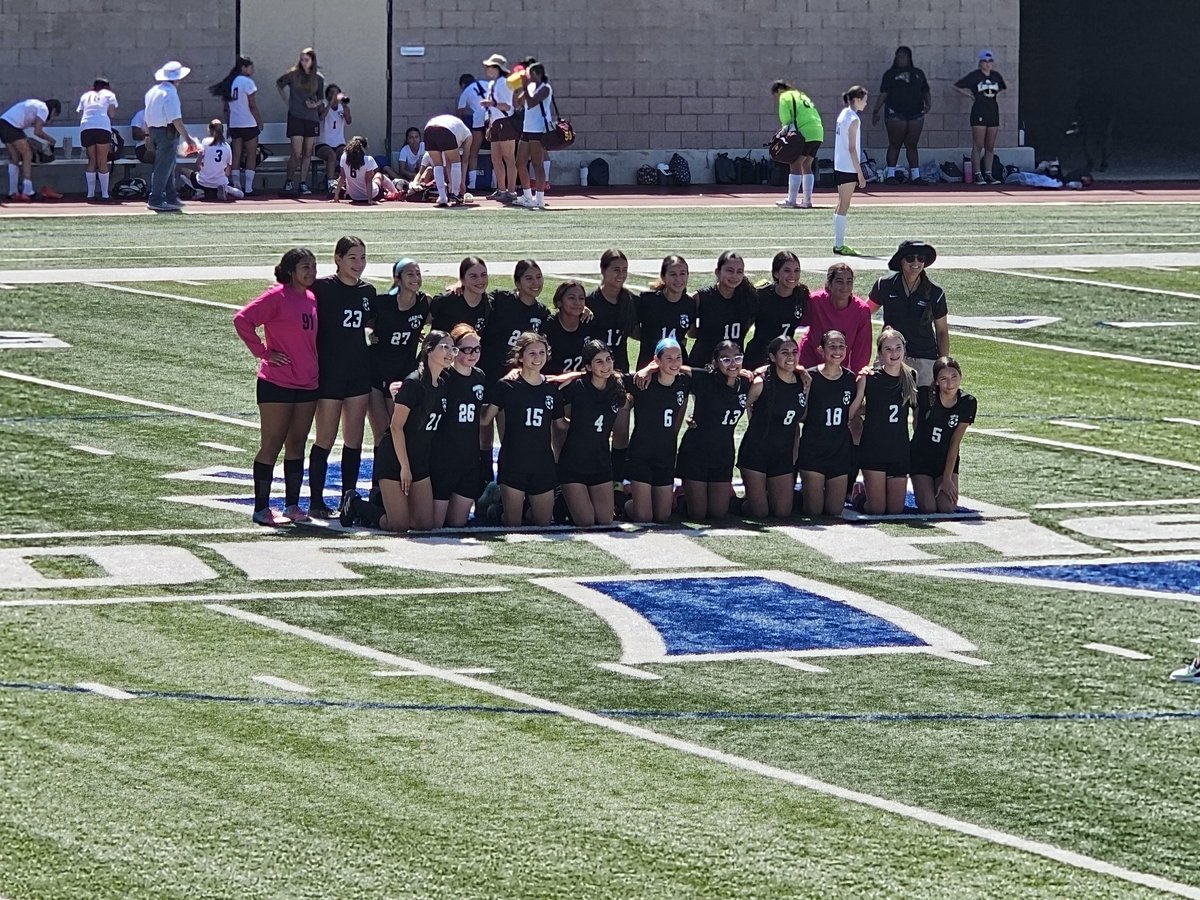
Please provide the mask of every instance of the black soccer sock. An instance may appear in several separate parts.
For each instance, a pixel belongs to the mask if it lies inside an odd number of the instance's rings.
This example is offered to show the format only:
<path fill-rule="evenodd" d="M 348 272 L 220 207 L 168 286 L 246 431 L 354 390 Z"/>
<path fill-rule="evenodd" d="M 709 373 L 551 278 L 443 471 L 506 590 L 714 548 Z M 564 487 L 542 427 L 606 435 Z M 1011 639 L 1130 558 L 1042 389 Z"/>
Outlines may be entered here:
<path fill-rule="evenodd" d="M 285 506 L 293 506 L 298 504 L 303 480 L 304 468 L 304 462 L 303 458 L 284 460 L 285 496 Z"/>
<path fill-rule="evenodd" d="M 309 485 L 311 500 L 323 502 L 323 495 L 326 484 L 328 461 L 330 449 L 314 444 L 309 454 Z"/>
<path fill-rule="evenodd" d="M 493 462 L 492 448 L 480 449 L 480 470 L 485 484 L 496 480 Z"/>
<path fill-rule="evenodd" d="M 627 448 L 621 448 L 613 447 L 610 454 L 612 470 L 612 477 L 614 482 L 622 482 L 624 478 L 626 460 L 627 452 Z"/>
<path fill-rule="evenodd" d="M 271 489 L 273 481 L 274 465 L 255 461 L 253 465 L 253 473 L 255 513 L 268 508 Z"/>
<path fill-rule="evenodd" d="M 860 471 L 858 464 L 853 464 L 849 470 L 846 491 L 846 497 L 849 499 L 852 495 L 854 486 L 858 478 Z M 857 447 L 854 448 L 857 452 Z"/>
<path fill-rule="evenodd" d="M 343 493 L 348 489 L 357 489 L 357 485 L 360 471 L 362 454 L 361 448 L 352 448 L 343 446 L 341 457 L 341 485 Z M 310 464 L 310 482 L 311 480 L 311 462 Z"/>

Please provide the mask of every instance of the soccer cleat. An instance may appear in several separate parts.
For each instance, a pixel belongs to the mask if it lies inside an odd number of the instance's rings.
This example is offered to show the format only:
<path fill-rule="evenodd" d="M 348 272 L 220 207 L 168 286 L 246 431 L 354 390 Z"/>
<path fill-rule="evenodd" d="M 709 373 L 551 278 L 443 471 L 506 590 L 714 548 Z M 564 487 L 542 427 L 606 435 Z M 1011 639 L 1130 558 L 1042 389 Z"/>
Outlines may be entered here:
<path fill-rule="evenodd" d="M 334 511 L 322 500 L 312 500 L 309 505 L 308 512 L 309 516 L 322 519 L 328 519 L 333 517 Z"/>
<path fill-rule="evenodd" d="M 438 208 L 447 208 L 451 205 L 448 198 L 439 198 L 435 205 Z"/>
<path fill-rule="evenodd" d="M 304 196 L 311 196 L 312 192 L 307 183 L 301 183 L 299 187 L 299 195 Z"/>
<path fill-rule="evenodd" d="M 455 207 L 462 206 L 464 203 L 463 197 L 458 194 L 450 194 L 448 198 L 450 205 Z"/>
<path fill-rule="evenodd" d="M 847 245 L 843 245 L 839 247 L 836 246 L 832 249 L 834 254 L 842 256 L 847 256 L 858 257 L 862 255 L 858 250 Z"/>
<path fill-rule="evenodd" d="M 895 175 L 891 175 L 886 177 L 882 182 L 884 185 L 893 186 L 899 185 L 901 182 L 899 178 Z"/>
<path fill-rule="evenodd" d="M 1169 678 L 1173 681 L 1183 683 L 1200 683 L 1200 657 L 1197 657 L 1184 667 L 1171 672 Z"/>
<path fill-rule="evenodd" d="M 786 199 L 775 201 L 775 206 L 782 208 L 788 208 L 792 209 L 799 208 L 799 204 L 794 201 Z"/>
<path fill-rule="evenodd" d="M 22 203 L 29 203 L 33 202 L 33 198 L 25 193 L 14 193 L 9 198 L 9 202 Z"/>
<path fill-rule="evenodd" d="M 352 489 L 347 489 L 343 494 L 338 512 L 338 519 L 342 527 L 348 528 L 354 525 L 357 504 L 360 499 L 356 490 Z"/>
<path fill-rule="evenodd" d="M 284 527 L 290 525 L 292 521 L 275 512 L 275 510 L 268 508 L 254 512 L 252 519 L 255 524 L 271 527 Z"/>
<path fill-rule="evenodd" d="M 386 192 L 383 199 L 390 201 L 397 201 L 403 199 L 403 195 L 399 191 L 393 190 Z"/>
<path fill-rule="evenodd" d="M 812 209 L 814 204 L 810 201 L 802 201 L 798 204 L 797 208 L 804 209 Z"/>
<path fill-rule="evenodd" d="M 294 504 L 286 507 L 283 512 L 283 517 L 288 520 L 294 523 L 305 523 L 311 521 L 309 515 L 298 505 Z"/>
<path fill-rule="evenodd" d="M 487 199 L 495 201 L 502 201 L 506 193 L 501 191 L 497 190 L 487 196 Z"/>
<path fill-rule="evenodd" d="M 52 188 L 44 185 L 40 190 L 39 194 L 42 200 L 59 200 L 63 199 L 63 195 L 59 192 Z"/>
<path fill-rule="evenodd" d="M 919 177 L 908 182 L 914 186 L 927 186 L 931 183 L 923 177 Z"/>
<path fill-rule="evenodd" d="M 295 189 L 294 182 L 290 180 L 287 180 L 284 185 L 280 192 L 282 194 L 291 194 L 295 193 Z"/>

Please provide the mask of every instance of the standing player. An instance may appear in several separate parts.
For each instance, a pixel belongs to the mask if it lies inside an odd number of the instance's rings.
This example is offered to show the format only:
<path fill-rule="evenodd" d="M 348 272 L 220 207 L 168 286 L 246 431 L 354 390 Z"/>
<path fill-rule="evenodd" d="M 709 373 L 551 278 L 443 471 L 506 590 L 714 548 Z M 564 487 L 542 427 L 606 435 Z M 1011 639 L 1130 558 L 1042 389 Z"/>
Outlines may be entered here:
<path fill-rule="evenodd" d="M 746 351 L 746 368 L 753 370 L 767 364 L 767 346 L 778 336 L 793 337 L 800 324 L 809 300 L 809 288 L 800 282 L 801 266 L 798 256 L 792 251 L 779 251 L 772 260 L 772 282 L 757 289 L 757 309 L 753 334 Z"/>
<path fill-rule="evenodd" d="M 472 506 L 484 488 L 480 465 L 479 446 L 480 423 L 484 404 L 486 377 L 476 365 L 480 358 L 481 346 L 480 336 L 469 325 L 459 323 L 450 334 L 457 351 L 452 364 L 443 377 L 446 387 L 447 413 L 434 437 L 431 471 L 434 501 L 434 527 L 462 527 L 466 525 Z"/>
<path fill-rule="evenodd" d="M 95 199 L 98 179 L 101 199 L 109 200 L 109 155 L 112 144 L 112 111 L 118 107 L 118 101 L 105 77 L 95 79 L 92 89 L 81 96 L 76 111 L 81 113 L 80 140 L 87 157 L 85 176 L 87 199 Z"/>
<path fill-rule="evenodd" d="M 304 450 L 316 407 L 318 393 L 317 304 L 311 288 L 316 276 L 316 260 L 310 249 L 298 247 L 288 250 L 275 268 L 275 284 L 233 316 L 236 332 L 260 363 L 257 381 L 257 399 L 260 415 L 260 445 L 253 464 L 254 502 L 253 522 L 276 527 L 309 520 L 299 505 L 304 465 Z M 275 466 L 281 447 L 284 451 L 285 508 L 281 516 L 270 508 L 269 501 Z M 257 328 L 263 328 L 263 338 L 259 338 Z"/>
<path fill-rule="evenodd" d="M 513 201 L 514 206 L 530 209 L 545 209 L 545 191 L 547 184 L 547 151 L 544 144 L 546 133 L 554 128 L 550 114 L 553 92 L 542 63 L 533 62 L 522 71 L 522 87 L 519 92 L 524 96 L 525 114 L 522 123 L 522 134 L 517 146 L 516 165 L 518 184 L 525 184 L 524 192 Z"/>
<path fill-rule="evenodd" d="M 352 115 L 349 104 L 349 99 L 336 84 L 329 84 L 325 90 L 324 101 L 320 110 L 320 129 L 314 148 L 314 153 L 324 162 L 327 187 L 329 194 L 334 193 L 340 171 L 340 161 L 346 146 L 346 126 L 352 124 Z"/>
<path fill-rule="evenodd" d="M 843 95 L 844 108 L 837 118 L 834 159 L 835 179 L 838 193 L 838 202 L 834 217 L 834 254 L 848 256 L 860 256 L 860 252 L 845 244 L 848 211 L 856 187 L 865 188 L 866 182 L 861 163 L 861 123 L 859 115 L 867 106 L 868 92 L 863 86 L 853 85 Z"/>
<path fill-rule="evenodd" d="M 609 438 L 618 415 L 626 407 L 627 395 L 620 375 L 615 372 L 612 351 L 602 341 L 591 339 L 582 346 L 582 366 L 585 376 L 571 381 L 562 387 L 560 395 L 570 425 L 558 459 L 558 477 L 572 522 L 577 526 L 611 525 L 614 515 L 612 484 L 613 476 Z"/>
<path fill-rule="evenodd" d="M 740 445 L 737 462 L 745 487 L 744 513 L 756 518 L 789 516 L 793 512 L 797 445 L 800 427 L 807 409 L 807 372 L 797 367 L 798 347 L 792 336 L 778 335 L 767 346 L 768 367 L 764 373 L 756 377 L 750 388 L 747 400 L 748 425 Z"/>
<path fill-rule="evenodd" d="M 0 117 L 0 141 L 8 148 L 9 160 L 7 169 L 8 179 L 9 200 L 13 202 L 32 203 L 35 193 L 31 176 L 33 155 L 25 129 L 32 128 L 35 135 L 52 149 L 56 143 L 55 139 L 45 131 L 45 127 L 61 110 L 61 103 L 56 99 L 27 99 L 10 106 Z M 61 199 L 62 195 L 51 188 L 44 187 L 40 194 L 43 199 Z"/>
<path fill-rule="evenodd" d="M 518 528 L 523 524 L 525 500 L 529 502 L 531 524 L 541 526 L 553 524 L 554 489 L 557 484 L 551 441 L 552 420 L 562 417 L 562 406 L 558 399 L 558 387 L 546 379 L 542 372 L 550 351 L 545 337 L 535 332 L 525 332 L 519 336 L 510 357 L 510 363 L 519 369 L 515 377 L 500 380 L 490 387 L 482 422 L 488 426 L 502 411 L 506 417 L 498 464 L 498 479 L 503 506 L 504 525 Z"/>
<path fill-rule="evenodd" d="M 448 334 L 432 330 L 424 341 L 421 364 L 406 378 L 397 390 L 392 421 L 380 444 L 376 462 L 376 476 L 383 502 L 382 507 L 370 501 L 363 502 L 352 485 L 344 491 L 339 512 L 340 524 L 348 527 L 356 522 L 394 532 L 403 532 L 411 528 L 429 530 L 434 524 L 434 503 L 430 475 L 433 439 L 449 408 L 443 374 L 452 362 L 454 347 Z"/>
<path fill-rule="evenodd" d="M 246 196 L 252 195 L 262 123 L 256 100 L 257 86 L 253 80 L 254 64 L 250 58 L 238 55 L 234 65 L 224 79 L 210 87 L 209 92 L 222 100 L 229 123 L 229 136 L 233 154 L 231 163 L 239 169 L 239 176 L 234 179 L 234 185 L 242 189 Z"/>
<path fill-rule="evenodd" d="M 858 404 L 855 374 L 841 365 L 846 355 L 846 337 L 837 331 L 828 331 L 821 339 L 824 363 L 808 371 L 811 377 L 805 422 L 799 446 L 798 463 L 802 485 L 803 508 L 806 516 L 837 515 L 843 508 L 849 471 L 851 464 L 852 445 L 849 420 L 858 413 Z"/>
<path fill-rule="evenodd" d="M 632 494 L 625 507 L 627 518 L 637 522 L 667 522 L 672 512 L 678 435 L 691 386 L 691 377 L 683 373 L 683 354 L 679 342 L 672 338 L 663 338 L 653 347 L 653 357 L 658 366 L 645 388 L 637 387 L 635 375 L 626 375 L 626 389 L 630 395 L 634 412 L 634 427 L 627 454 L 626 467 Z"/>
<path fill-rule="evenodd" d="M 483 336 L 483 350 L 479 365 L 493 382 L 505 374 L 511 352 L 521 334 L 529 331 L 541 333 L 552 314 L 539 298 L 544 286 L 544 276 L 538 263 L 530 258 L 516 261 L 513 275 L 514 291 L 494 291 L 491 296 L 491 310 Z"/>
<path fill-rule="evenodd" d="M 577 281 L 565 281 L 558 286 L 551 301 L 556 313 L 544 323 L 541 329 L 553 349 L 544 371 L 548 375 L 560 375 L 564 373 L 581 371 L 583 367 L 583 346 L 588 337 L 590 329 L 584 325 L 583 318 L 587 308 L 586 289 L 582 283 Z"/>
<path fill-rule="evenodd" d="M 791 134 L 798 133 L 805 144 L 801 156 L 789 166 L 788 195 L 785 200 L 777 201 L 776 206 L 788 208 L 811 208 L 815 178 L 812 167 L 824 136 L 823 125 L 819 113 L 810 98 L 803 92 L 786 82 L 777 80 L 771 84 L 772 95 L 777 98 L 780 123 Z M 801 187 L 803 187 L 803 200 L 797 203 Z"/>
<path fill-rule="evenodd" d="M 972 169 L 976 184 L 997 184 L 1001 182 L 992 176 L 995 143 L 1000 121 L 997 95 L 1007 87 L 1003 77 L 993 69 L 994 57 L 990 50 L 985 49 L 980 52 L 978 68 L 957 81 L 954 86 L 958 92 L 973 100 L 970 116 L 972 135 Z"/>
<path fill-rule="evenodd" d="M 868 299 L 871 310 L 883 308 L 883 325 L 893 327 L 904 336 L 908 355 L 904 361 L 916 371 L 918 386 L 929 386 L 933 380 L 933 367 L 935 359 L 948 355 L 950 346 L 947 315 L 948 311 L 945 292 L 940 286 L 930 280 L 926 270 L 936 260 L 937 254 L 933 246 L 921 241 L 903 241 L 887 265 L 894 275 L 880 277 L 871 289 Z"/>
<path fill-rule="evenodd" d="M 638 324 L 636 299 L 624 286 L 628 275 L 628 259 L 622 250 L 611 248 L 602 253 L 600 260 L 601 285 L 587 297 L 587 304 L 594 318 L 587 325 L 589 335 L 604 343 L 611 349 L 615 370 L 619 373 L 629 372 L 628 338 L 636 332 Z M 619 482 L 624 479 L 624 465 L 629 439 L 629 409 L 626 405 L 619 413 L 613 427 L 611 455 L 614 481 Z"/>
<path fill-rule="evenodd" d="M 735 341 L 723 340 L 714 348 L 710 365 L 702 370 L 693 372 L 691 382 L 694 404 L 689 428 L 685 432 L 678 452 L 677 473 L 683 481 L 689 517 L 702 520 L 723 518 L 728 513 L 732 491 L 732 474 L 735 460 L 734 431 L 747 406 L 750 381 L 741 374 L 743 355 L 740 347 Z"/>
<path fill-rule="evenodd" d="M 316 413 L 316 435 L 309 459 L 310 514 L 325 518 L 333 514 L 323 498 L 329 455 L 341 423 L 343 442 L 341 457 L 341 482 L 343 490 L 356 488 L 359 475 L 366 414 L 371 390 L 371 358 L 368 348 L 366 330 L 373 320 L 376 295 L 375 287 L 361 280 L 367 258 L 364 242 L 359 237 L 345 236 L 338 240 L 334 254 L 336 273 L 317 280 L 313 286 L 318 305 L 317 347 L 320 366 L 319 398 Z M 376 434 L 376 444 L 383 437 Z"/>
<path fill-rule="evenodd" d="M 697 310 L 695 298 L 687 293 L 689 273 L 688 264 L 682 256 L 672 254 L 663 259 L 660 269 L 660 278 L 650 284 L 650 290 L 642 293 L 637 300 L 639 352 L 637 367 L 642 368 L 656 354 L 655 347 L 662 340 L 674 341 L 681 354 L 681 364 L 686 364 L 688 357 L 686 343 L 687 334 L 695 323 Z"/>
<path fill-rule="evenodd" d="M 977 398 L 960 390 L 962 371 L 959 364 L 953 357 L 940 357 L 933 366 L 934 385 L 919 391 L 915 426 L 911 446 L 912 482 L 918 508 L 922 513 L 948 513 L 956 511 L 959 495 L 960 446 L 967 427 L 976 420 Z"/>
<path fill-rule="evenodd" d="M 858 466 L 862 471 L 865 490 L 864 511 L 871 515 L 898 514 L 904 511 L 910 462 L 909 441 L 909 422 L 911 411 L 917 404 L 917 386 L 915 371 L 904 363 L 905 343 L 903 335 L 888 326 L 878 336 L 876 362 L 872 371 L 859 377 L 858 396 L 865 404 L 865 417 L 856 457 Z"/>
<path fill-rule="evenodd" d="M 487 121 L 487 108 L 483 106 L 489 84 L 487 79 L 477 79 L 469 73 L 464 73 L 459 80 L 461 91 L 458 101 L 458 114 L 471 130 L 472 137 L 467 150 L 467 189 L 475 192 L 477 183 L 479 151 L 482 145 Z"/>
<path fill-rule="evenodd" d="M 433 117 L 424 127 L 423 140 L 433 164 L 433 173 L 438 195 L 437 206 L 443 208 L 453 205 L 463 206 L 463 162 L 465 150 L 471 141 L 471 131 L 458 116 L 445 114 Z M 449 178 L 447 178 L 447 166 L 449 166 Z"/>
<path fill-rule="evenodd" d="M 393 401 L 390 384 L 402 380 L 416 368 L 422 330 L 428 322 L 430 299 L 422 290 L 422 275 L 418 262 L 405 256 L 393 265 L 393 285 L 387 294 L 376 297 L 373 307 L 374 319 L 368 334 L 372 390 L 369 398 L 368 414 L 372 432 L 377 441 L 387 428 L 393 414 Z"/>
<path fill-rule="evenodd" d="M 847 352 L 843 365 L 852 371 L 857 372 L 870 364 L 872 343 L 871 308 L 867 301 L 853 292 L 855 273 L 847 263 L 834 263 L 827 271 L 825 288 L 811 293 L 802 324 L 809 327 L 800 343 L 800 367 L 807 368 L 818 365 L 822 359 L 819 347 L 820 339 L 827 331 L 836 330 L 846 336 Z"/>
<path fill-rule="evenodd" d="M 733 341 L 740 346 L 755 320 L 758 297 L 757 292 L 745 275 L 744 259 L 735 251 L 727 250 L 718 257 L 715 271 L 716 281 L 714 285 L 702 289 L 696 294 L 697 316 L 692 329 L 696 339 L 690 353 L 697 361 L 706 361 L 712 358 L 714 349 L 721 341 Z"/>

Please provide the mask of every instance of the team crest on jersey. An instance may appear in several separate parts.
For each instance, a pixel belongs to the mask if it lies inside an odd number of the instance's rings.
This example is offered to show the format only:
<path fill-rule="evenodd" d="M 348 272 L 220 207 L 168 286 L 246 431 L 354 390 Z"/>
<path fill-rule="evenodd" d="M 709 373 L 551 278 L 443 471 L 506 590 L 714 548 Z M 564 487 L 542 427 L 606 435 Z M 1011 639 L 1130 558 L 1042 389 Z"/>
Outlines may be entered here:
<path fill-rule="evenodd" d="M 545 408 L 551 411 L 554 409 L 555 399 L 552 395 L 546 395 L 544 399 L 545 403 Z"/>
<path fill-rule="evenodd" d="M 424 320 L 422 316 L 410 316 L 408 320 L 409 329 L 413 331 L 418 331 L 423 324 Z"/>
<path fill-rule="evenodd" d="M 742 409 L 745 409 L 747 402 L 747 393 L 739 393 L 737 397 L 739 405 Z"/>
<path fill-rule="evenodd" d="M 952 414 L 948 419 L 948 427 L 952 429 L 956 428 L 956 427 L 959 422 L 959 414 Z"/>
<path fill-rule="evenodd" d="M 677 391 L 676 396 L 676 402 L 678 406 L 684 406 L 686 394 L 682 391 Z"/>
<path fill-rule="evenodd" d="M 444 414 L 448 408 L 448 402 L 447 398 L 443 397 L 441 399 L 441 407 Z"/>
<path fill-rule="evenodd" d="M 846 405 L 850 404 L 852 397 L 852 392 L 847 390 L 843 394 L 843 404 Z"/>
<path fill-rule="evenodd" d="M 484 395 L 484 386 L 481 384 L 472 385 L 472 390 L 477 401 L 482 402 Z"/>
<path fill-rule="evenodd" d="M 364 311 L 370 311 L 370 298 L 364 295 L 361 299 L 362 307 Z"/>
<path fill-rule="evenodd" d="M 681 315 L 679 318 L 680 328 L 682 331 L 686 331 L 690 326 L 690 316 L 686 315 Z"/>

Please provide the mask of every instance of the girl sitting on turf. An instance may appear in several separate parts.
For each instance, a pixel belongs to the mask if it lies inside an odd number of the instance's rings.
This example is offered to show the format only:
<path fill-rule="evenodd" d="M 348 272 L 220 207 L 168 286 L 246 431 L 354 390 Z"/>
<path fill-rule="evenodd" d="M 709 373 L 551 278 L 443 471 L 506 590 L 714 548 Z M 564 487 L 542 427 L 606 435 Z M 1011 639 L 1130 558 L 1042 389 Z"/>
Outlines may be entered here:
<path fill-rule="evenodd" d="M 916 421 L 911 446 L 911 476 L 918 509 L 923 513 L 951 513 L 957 508 L 959 493 L 959 450 L 968 425 L 975 421 L 977 410 L 976 398 L 960 389 L 962 374 L 961 365 L 952 357 L 942 356 L 933 365 L 934 384 L 918 392 Z"/>
<path fill-rule="evenodd" d="M 811 381 L 808 391 L 807 413 L 799 446 L 798 463 L 802 485 L 803 509 L 806 516 L 837 515 L 843 509 L 852 449 L 849 421 L 858 411 L 855 374 L 842 366 L 847 350 L 845 337 L 840 331 L 829 330 L 821 338 L 822 364 L 809 370 Z"/>
<path fill-rule="evenodd" d="M 368 143 L 364 137 L 355 136 L 348 142 L 340 159 L 340 173 L 332 197 L 333 202 L 339 202 L 341 196 L 345 195 L 353 202 L 372 205 L 381 200 L 399 200 L 401 196 L 392 180 L 382 173 L 377 171 L 378 165 L 375 159 L 367 153 Z"/>
<path fill-rule="evenodd" d="M 244 196 L 244 192 L 231 183 L 233 156 L 232 148 L 225 140 L 224 127 L 220 119 L 212 119 L 209 125 L 208 136 L 200 143 L 200 152 L 193 177 L 195 187 L 204 192 L 205 199 L 211 196 L 220 201 L 240 199 Z"/>

